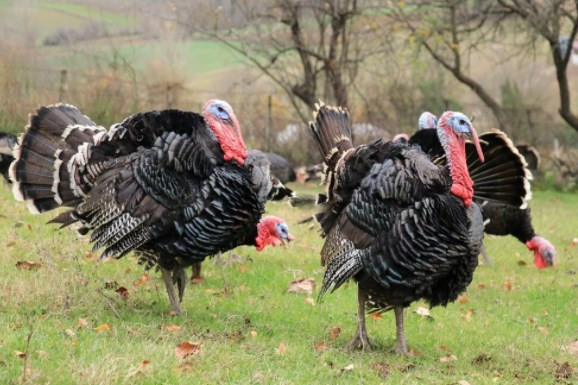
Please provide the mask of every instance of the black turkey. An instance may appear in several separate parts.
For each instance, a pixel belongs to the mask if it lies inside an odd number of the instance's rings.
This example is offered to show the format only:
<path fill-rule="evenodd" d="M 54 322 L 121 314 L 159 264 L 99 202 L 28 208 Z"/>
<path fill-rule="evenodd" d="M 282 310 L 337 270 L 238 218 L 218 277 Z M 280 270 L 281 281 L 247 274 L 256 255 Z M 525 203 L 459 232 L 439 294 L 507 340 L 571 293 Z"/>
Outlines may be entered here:
<path fill-rule="evenodd" d="M 14 135 L 2 132 L 0 132 L 0 171 L 6 183 L 10 184 L 11 182 L 9 178 L 9 169 L 10 165 L 14 159 L 12 154 L 13 150 L 17 143 L 17 139 Z"/>
<path fill-rule="evenodd" d="M 255 245 L 259 251 L 268 245 L 279 245 L 290 238 L 287 224 L 277 217 L 263 216 L 265 200 L 270 188 L 268 169 L 261 169 L 261 157 L 252 157 L 245 147 L 238 122 L 229 103 L 212 99 L 204 104 L 203 115 L 175 110 L 153 111 L 133 115 L 108 130 L 98 126 L 73 106 L 62 104 L 40 108 L 32 117 L 14 152 L 15 160 L 9 168 L 16 200 L 27 201 L 31 213 L 44 212 L 60 206 L 72 207 L 50 221 L 65 226 L 80 221 L 80 233 L 92 232 L 91 239 L 95 250 L 103 248 L 102 258 L 112 256 L 119 258 L 133 250 L 139 252 L 142 261 L 150 267 L 156 264 L 160 269 L 168 292 L 172 313 L 179 314 L 186 281 L 184 268 L 205 258 L 241 245 Z M 175 282 L 179 290 L 179 301 L 174 292 Z"/>
<path fill-rule="evenodd" d="M 485 233 L 499 236 L 510 235 L 515 237 L 534 253 L 534 265 L 540 269 L 555 265 L 556 249 L 547 239 L 536 234 L 532 224 L 531 211 L 527 204 L 531 197 L 531 191 L 530 182 L 533 176 L 528 169 L 525 157 L 520 154 L 518 146 L 514 146 L 511 140 L 503 133 L 499 131 L 493 131 L 479 135 L 486 161 L 482 164 L 475 158 L 475 149 L 470 145 L 466 145 L 467 162 L 471 177 L 474 182 L 474 200 L 482 207 L 483 217 L 486 222 Z M 410 139 L 410 143 L 418 145 L 438 163 L 445 161 L 444 153 L 436 133 L 437 118 L 429 112 L 423 112 L 419 119 L 419 130 Z M 491 187 L 497 182 L 508 184 L 512 187 L 513 196 L 509 198 L 504 196 L 496 197 L 486 188 Z M 524 200 L 520 201 L 515 196 L 521 196 Z M 521 185 L 525 189 L 516 191 Z"/>
<path fill-rule="evenodd" d="M 288 160 L 280 155 L 272 152 L 268 152 L 264 154 L 266 155 L 270 163 L 271 174 L 275 176 L 280 182 L 284 184 L 290 182 L 296 181 L 296 175 L 294 170 L 292 166 Z"/>
<path fill-rule="evenodd" d="M 397 330 L 396 351 L 400 354 L 408 354 L 403 328 L 403 309 L 419 298 L 427 299 L 431 306 L 444 305 L 456 299 L 466 288 L 472 279 L 483 237 L 483 222 L 480 207 L 473 202 L 473 183 L 468 174 L 465 152 L 465 137 L 472 138 L 482 161 L 483 157 L 474 127 L 464 114 L 456 112 L 446 112 L 439 121 L 438 132 L 449 160 L 447 166 L 437 166 L 418 148 L 402 141 L 388 142 L 380 139 L 354 148 L 351 141 L 351 125 L 349 114 L 343 109 L 321 105 L 318 109 L 310 128 L 327 166 L 327 197 L 324 210 L 316 215 L 326 240 L 322 250 L 322 263 L 327 266 L 320 295 L 335 290 L 352 277 L 358 283 L 358 328 L 350 347 L 370 348 L 365 326 L 365 305 L 375 311 L 394 310 Z"/>

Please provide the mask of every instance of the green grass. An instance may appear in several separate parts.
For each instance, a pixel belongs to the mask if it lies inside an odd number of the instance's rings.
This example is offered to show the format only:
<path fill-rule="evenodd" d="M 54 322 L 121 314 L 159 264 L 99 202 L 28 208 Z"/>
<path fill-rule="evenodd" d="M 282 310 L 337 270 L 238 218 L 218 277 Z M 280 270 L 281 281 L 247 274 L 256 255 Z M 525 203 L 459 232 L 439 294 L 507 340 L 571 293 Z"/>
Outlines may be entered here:
<path fill-rule="evenodd" d="M 129 26 L 136 24 L 136 19 L 133 17 L 129 17 L 95 7 L 81 4 L 68 3 L 48 1 L 37 2 L 36 8 L 54 11 L 70 15 L 74 17 L 98 21 L 112 25 Z"/>
<path fill-rule="evenodd" d="M 270 248 L 259 254 L 249 247 L 234 251 L 248 260 L 223 269 L 212 260 L 204 264 L 205 283 L 189 286 L 182 306 L 185 314 L 178 318 L 168 316 L 168 302 L 159 274 L 150 271 L 151 279 L 138 287 L 132 287 L 143 273 L 132 257 L 100 263 L 84 256 L 90 245 L 69 230 L 57 231 L 45 223 L 52 215 L 32 216 L 23 204 L 12 201 L 8 188 L 0 190 L 0 243 L 0 383 L 63 384 L 179 384 L 184 383 L 225 384 L 454 384 L 463 379 L 472 384 L 554 384 L 556 367 L 567 360 L 576 372 L 576 358 L 563 348 L 578 338 L 577 279 L 578 249 L 570 245 L 578 230 L 578 195 L 537 192 L 532 204 L 536 227 L 558 247 L 558 266 L 538 272 L 531 263 L 532 257 L 525 247 L 511 238 L 488 237 L 486 244 L 495 266 L 480 266 L 466 295 L 468 301 L 430 310 L 435 319 L 429 322 L 412 311 L 422 303 L 415 303 L 406 312 L 406 330 L 409 346 L 419 354 L 409 358 L 399 358 L 390 351 L 396 340 L 392 313 L 379 320 L 368 317 L 368 333 L 376 347 L 372 353 L 347 352 L 346 345 L 355 330 L 356 290 L 351 283 L 313 306 L 305 302 L 308 296 L 286 293 L 289 282 L 295 278 L 314 277 L 318 285 L 323 277 L 318 257 L 322 242 L 314 230 L 295 224 L 305 213 L 292 210 L 285 204 L 271 204 L 268 211 L 286 218 L 298 240 L 286 248 Z M 202 342 L 201 352 L 185 360 L 192 363 L 187 373 L 175 369 L 184 362 L 175 356 L 175 346 L 183 341 Z M 129 300 L 123 301 L 114 290 L 104 288 L 110 280 L 129 289 Z M 43 263 L 36 271 L 15 268 L 16 262 L 26 260 Z M 373 367 L 375 363 L 386 363 L 392 371 L 385 379 Z M 341 334 L 333 342 L 329 336 L 332 327 L 341 327 Z M 178 324 L 180 331 L 160 330 L 161 325 Z M 458 360 L 444 363 L 438 360 L 451 352 Z M 322 341 L 330 348 L 318 352 L 313 345 Z M 96 326 L 108 323 L 111 331 L 96 332 Z M 150 361 L 143 373 L 136 370 L 144 359 Z M 78 318 L 86 319 L 88 326 L 78 327 Z M 512 290 L 504 288 L 504 281 L 512 282 Z M 16 352 L 26 352 L 27 360 L 20 358 Z M 340 370 L 353 363 L 352 371 Z M 464 315 L 473 308 L 470 321 Z M 489 359 L 475 361 L 483 354 Z M 286 351 L 277 351 L 281 342 Z"/>

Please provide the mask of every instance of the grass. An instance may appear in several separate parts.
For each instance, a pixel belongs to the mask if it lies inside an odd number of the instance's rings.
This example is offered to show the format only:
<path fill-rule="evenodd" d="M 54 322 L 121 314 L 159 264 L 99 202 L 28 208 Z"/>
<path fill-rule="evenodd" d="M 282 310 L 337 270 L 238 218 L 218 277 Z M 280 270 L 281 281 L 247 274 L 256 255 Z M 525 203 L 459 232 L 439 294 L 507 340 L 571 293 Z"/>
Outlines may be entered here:
<path fill-rule="evenodd" d="M 578 322 L 577 293 L 578 248 L 570 246 L 578 227 L 578 195 L 536 192 L 532 206 L 536 227 L 558 247 L 558 266 L 540 272 L 531 265 L 531 256 L 524 246 L 510 238 L 488 238 L 486 244 L 495 266 L 480 266 L 463 302 L 432 310 L 433 322 L 412 312 L 422 303 L 413 304 L 406 312 L 406 331 L 410 347 L 419 353 L 415 357 L 399 358 L 392 353 L 395 335 L 393 314 L 385 314 L 382 319 L 368 318 L 368 331 L 376 347 L 372 353 L 347 352 L 346 345 L 355 328 L 355 286 L 350 284 L 319 303 L 307 304 L 306 295 L 287 293 L 288 282 L 296 278 L 314 277 L 318 285 L 323 275 L 318 259 L 322 241 L 313 230 L 296 224 L 305 212 L 292 210 L 285 204 L 271 204 L 268 211 L 286 218 L 298 240 L 287 248 L 277 248 L 258 253 L 249 247 L 235 250 L 244 261 L 225 268 L 211 260 L 204 264 L 204 283 L 189 286 L 182 305 L 185 315 L 178 318 L 168 316 L 168 302 L 159 274 L 151 272 L 149 281 L 139 281 L 143 273 L 132 257 L 100 263 L 86 254 L 89 244 L 69 230 L 57 231 L 45 223 L 52 215 L 32 216 L 22 204 L 13 201 L 7 188 L 0 188 L 0 227 L 2 250 L 0 257 L 0 377 L 2 384 L 30 383 L 35 384 L 171 384 L 190 383 L 213 384 L 350 384 L 454 384 L 463 379 L 472 384 L 554 384 L 557 366 L 567 361 L 577 371 L 576 357 L 563 348 L 577 339 Z M 175 356 L 175 346 L 184 341 L 203 343 L 199 353 L 184 360 Z M 17 269 L 16 262 L 27 260 L 43 264 L 38 270 Z M 129 298 L 124 301 L 114 290 L 105 288 L 114 284 L 128 288 Z M 342 332 L 334 341 L 330 337 L 331 328 L 340 327 Z M 176 332 L 160 328 L 173 323 L 181 327 Z M 457 360 L 443 363 L 439 359 L 453 353 Z M 317 350 L 313 345 L 323 342 L 329 349 Z M 353 371 L 341 370 L 353 363 Z M 577 377 L 559 381 L 569 383 Z"/>
<path fill-rule="evenodd" d="M 133 17 L 130 17 L 96 7 L 87 5 L 70 3 L 47 1 L 37 3 L 37 8 L 49 10 L 70 15 L 74 17 L 103 22 L 112 25 L 117 25 L 126 27 L 135 25 L 137 20 Z"/>

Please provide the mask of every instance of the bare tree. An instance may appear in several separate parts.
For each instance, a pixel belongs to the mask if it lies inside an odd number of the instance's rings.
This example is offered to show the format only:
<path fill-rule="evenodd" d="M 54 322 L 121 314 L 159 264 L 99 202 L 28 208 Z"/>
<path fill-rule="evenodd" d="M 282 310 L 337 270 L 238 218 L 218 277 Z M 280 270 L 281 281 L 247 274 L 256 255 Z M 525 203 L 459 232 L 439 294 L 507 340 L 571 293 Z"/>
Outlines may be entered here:
<path fill-rule="evenodd" d="M 398 4 L 395 8 L 396 19 L 410 32 L 410 39 L 425 49 L 434 60 L 446 69 L 460 82 L 472 90 L 492 112 L 498 123 L 500 129 L 507 131 L 508 127 L 506 114 L 501 105 L 481 83 L 468 74 L 464 64 L 464 59 L 469 53 L 480 45 L 492 39 L 495 32 L 494 26 L 497 20 L 489 18 L 496 5 L 493 1 L 479 1 L 474 4 L 468 0 L 428 0 L 417 2 L 413 5 Z"/>
<path fill-rule="evenodd" d="M 178 22 L 190 25 L 194 22 L 196 30 L 222 42 L 243 56 L 284 91 L 304 123 L 309 119 L 309 113 L 303 109 L 310 110 L 320 98 L 345 107 L 351 107 L 350 88 L 357 78 L 361 64 L 368 58 L 384 51 L 385 39 L 376 39 L 376 35 L 387 33 L 384 12 L 380 12 L 380 0 L 373 1 L 370 5 L 359 5 L 357 0 L 273 0 L 264 5 L 263 1 L 237 0 L 234 5 L 236 12 L 222 12 L 222 8 L 215 7 L 212 20 L 205 16 L 202 21 L 180 17 Z M 235 15 L 235 21 L 228 24 L 225 20 L 230 15 Z M 177 11 L 177 15 L 191 15 L 188 11 Z M 235 25 L 237 28 L 225 28 L 224 25 Z M 241 14 L 244 21 L 239 28 Z"/>
<path fill-rule="evenodd" d="M 502 14 L 513 16 L 520 20 L 527 31 L 531 42 L 536 37 L 541 37 L 548 42 L 553 61 L 555 66 L 560 98 L 560 105 L 559 112 L 561 117 L 578 132 L 578 115 L 571 110 L 571 98 L 567 74 L 567 69 L 572 49 L 572 42 L 576 39 L 578 32 L 578 0 L 524 0 L 498 0 L 499 5 L 503 8 L 499 10 Z"/>

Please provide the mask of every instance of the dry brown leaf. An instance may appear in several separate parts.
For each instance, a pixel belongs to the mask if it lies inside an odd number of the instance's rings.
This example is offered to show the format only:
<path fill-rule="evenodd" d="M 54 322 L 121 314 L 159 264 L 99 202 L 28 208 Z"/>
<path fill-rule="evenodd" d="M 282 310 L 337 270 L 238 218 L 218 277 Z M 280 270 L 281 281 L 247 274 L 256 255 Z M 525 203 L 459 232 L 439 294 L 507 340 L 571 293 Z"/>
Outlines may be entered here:
<path fill-rule="evenodd" d="M 26 360 L 27 358 L 27 354 L 23 352 L 17 351 L 15 351 L 15 355 L 19 357 L 21 359 Z"/>
<path fill-rule="evenodd" d="M 120 287 L 116 289 L 115 292 L 118 293 L 121 298 L 122 299 L 126 301 L 129 297 L 129 290 L 124 287 Z"/>
<path fill-rule="evenodd" d="M 387 378 L 391 373 L 391 369 L 390 365 L 385 362 L 375 362 L 370 364 L 371 368 L 375 370 L 381 378 Z"/>
<path fill-rule="evenodd" d="M 459 382 L 458 380 L 458 385 L 470 385 L 470 383 L 468 381 L 464 380 L 460 380 Z"/>
<path fill-rule="evenodd" d="M 544 336 L 548 336 L 549 334 L 549 330 L 545 327 L 538 327 L 537 330 L 541 332 Z"/>
<path fill-rule="evenodd" d="M 458 302 L 462 304 L 467 304 L 469 301 L 467 295 L 463 294 L 458 297 Z"/>
<path fill-rule="evenodd" d="M 85 254 L 85 258 L 89 260 L 97 260 L 99 259 L 97 255 L 89 251 L 86 251 Z"/>
<path fill-rule="evenodd" d="M 257 333 L 255 330 L 252 330 L 250 333 L 253 338 L 257 337 L 258 334 Z"/>
<path fill-rule="evenodd" d="M 142 274 L 140 278 L 136 281 L 133 284 L 134 287 L 138 287 L 150 280 L 150 275 L 148 274 Z"/>
<path fill-rule="evenodd" d="M 472 364 L 478 364 L 491 361 L 491 357 L 485 354 L 486 353 L 482 353 L 472 360 Z"/>
<path fill-rule="evenodd" d="M 573 370 L 570 365 L 569 362 L 564 362 L 563 364 L 559 365 L 555 372 L 555 377 L 558 379 L 567 379 L 571 377 L 572 375 Z"/>
<path fill-rule="evenodd" d="M 347 371 L 351 371 L 354 370 L 355 367 L 354 364 L 350 364 L 346 366 L 342 369 L 340 370 L 343 372 Z"/>
<path fill-rule="evenodd" d="M 87 320 L 82 318 L 78 318 L 77 320 L 77 324 L 78 328 L 85 328 L 89 326 L 89 324 Z"/>
<path fill-rule="evenodd" d="M 10 247 L 14 245 L 15 245 L 16 242 L 12 240 L 11 240 L 6 243 L 6 247 Z"/>
<path fill-rule="evenodd" d="M 312 294 L 315 289 L 315 280 L 312 278 L 308 278 L 304 279 L 296 280 L 290 282 L 287 292 L 299 293 L 303 293 Z"/>
<path fill-rule="evenodd" d="M 96 331 L 100 333 L 101 332 L 110 332 L 111 328 L 109 324 L 108 323 L 104 323 L 100 325 L 98 325 L 95 329 Z"/>
<path fill-rule="evenodd" d="M 139 364 L 139 366 L 131 371 L 127 376 L 128 377 L 132 377 L 144 373 L 149 369 L 150 361 L 145 359 Z"/>
<path fill-rule="evenodd" d="M 178 373 L 181 372 L 190 372 L 193 368 L 193 363 L 189 361 L 185 361 L 180 365 L 176 366 L 174 370 Z"/>
<path fill-rule="evenodd" d="M 32 226 L 29 224 L 27 224 L 27 226 L 28 230 L 32 230 Z"/>
<path fill-rule="evenodd" d="M 433 320 L 434 319 L 429 310 L 430 309 L 428 309 L 424 307 L 419 307 L 414 310 L 414 312 L 417 314 L 423 317 L 425 317 L 429 319 L 429 320 Z"/>
<path fill-rule="evenodd" d="M 523 260 L 520 260 L 517 262 L 518 266 L 522 267 L 527 265 L 527 262 Z"/>
<path fill-rule="evenodd" d="M 309 305 L 311 306 L 315 306 L 315 300 L 311 297 L 307 297 L 304 302 Z"/>
<path fill-rule="evenodd" d="M 476 288 L 482 290 L 480 289 L 485 289 L 486 286 L 484 285 L 486 284 L 480 283 L 476 285 Z"/>
<path fill-rule="evenodd" d="M 18 261 L 15 265 L 17 269 L 26 270 L 38 270 L 43 265 L 39 262 L 29 261 Z"/>
<path fill-rule="evenodd" d="M 276 353 L 281 355 L 285 355 L 287 351 L 287 349 L 284 343 L 279 343 L 278 347 L 276 349 Z"/>
<path fill-rule="evenodd" d="M 332 327 L 330 331 L 330 339 L 331 341 L 335 341 L 337 339 L 341 332 L 341 329 L 338 327 Z"/>
<path fill-rule="evenodd" d="M 450 349 L 447 346 L 443 345 L 439 345 L 438 348 L 442 351 L 446 353 L 451 353 Z"/>
<path fill-rule="evenodd" d="M 473 314 L 475 314 L 475 310 L 471 309 L 468 309 L 463 315 L 465 318 L 467 322 L 471 322 L 473 319 Z"/>
<path fill-rule="evenodd" d="M 202 344 L 200 343 L 194 343 L 187 341 L 185 341 L 175 347 L 175 353 L 177 357 L 183 359 L 191 355 L 197 354 L 198 353 L 200 349 Z"/>
<path fill-rule="evenodd" d="M 382 314 L 377 312 L 375 312 L 370 314 L 370 317 L 376 320 L 381 320 L 382 318 Z"/>
<path fill-rule="evenodd" d="M 504 289 L 508 291 L 511 291 L 513 287 L 512 283 L 510 279 L 506 279 L 503 284 Z"/>
<path fill-rule="evenodd" d="M 239 266 L 239 271 L 242 272 L 247 272 L 249 270 L 248 266 L 244 265 L 240 265 L 242 266 Z"/>
<path fill-rule="evenodd" d="M 565 350 L 566 350 L 571 354 L 577 356 L 578 356 L 578 340 L 576 340 L 567 345 L 566 344 Z"/>
<path fill-rule="evenodd" d="M 576 237 L 572 239 L 571 245 L 572 247 L 576 247 L 578 244 L 578 238 Z"/>
<path fill-rule="evenodd" d="M 66 334 L 71 337 L 74 338 L 76 337 L 76 333 L 71 329 L 65 329 L 65 334 Z"/>
<path fill-rule="evenodd" d="M 439 358 L 439 360 L 437 361 L 444 363 L 455 361 L 457 360 L 457 358 L 456 356 L 452 354 L 449 354 L 444 357 Z"/>
<path fill-rule="evenodd" d="M 178 325 L 172 324 L 168 324 L 170 325 L 164 325 L 160 326 L 160 329 L 172 332 L 176 332 L 181 330 L 181 327 Z"/>
<path fill-rule="evenodd" d="M 315 342 L 313 346 L 315 350 L 320 351 L 324 350 L 329 349 L 329 346 L 324 342 Z"/>

